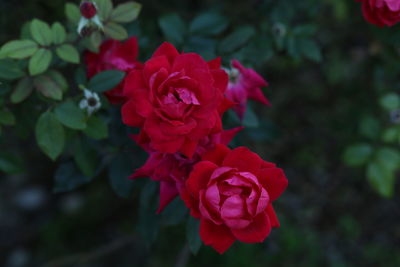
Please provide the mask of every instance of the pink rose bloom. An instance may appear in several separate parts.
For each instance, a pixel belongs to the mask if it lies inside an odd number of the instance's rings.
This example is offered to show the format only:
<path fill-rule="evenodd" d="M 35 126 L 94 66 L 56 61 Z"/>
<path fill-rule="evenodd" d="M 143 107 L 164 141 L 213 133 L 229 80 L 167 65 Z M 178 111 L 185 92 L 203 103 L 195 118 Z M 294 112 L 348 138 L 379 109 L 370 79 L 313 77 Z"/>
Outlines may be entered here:
<path fill-rule="evenodd" d="M 105 41 L 101 44 L 99 53 L 95 53 L 88 51 L 85 54 L 85 61 L 87 65 L 87 76 L 91 78 L 100 72 L 108 70 L 120 70 L 126 72 L 127 74 L 134 69 L 142 68 L 142 64 L 137 60 L 139 49 L 137 39 L 136 37 L 132 37 L 123 42 L 111 39 Z M 112 104 L 120 104 L 125 101 L 125 97 L 123 94 L 123 90 L 124 80 L 121 83 L 111 90 L 104 93 L 105 95 Z"/>
<path fill-rule="evenodd" d="M 380 27 L 387 26 L 392 26 L 400 22 L 400 0 L 355 0 L 358 2 L 362 2 L 362 9 L 364 17 L 367 21 Z"/>
<path fill-rule="evenodd" d="M 262 92 L 261 87 L 265 87 L 269 85 L 268 84 L 263 77 L 260 76 L 257 72 L 252 69 L 248 68 L 244 68 L 242 64 L 237 60 L 232 60 L 232 69 L 227 70 L 230 80 L 225 94 L 228 99 L 236 103 L 237 104 L 233 108 L 240 118 L 243 119 L 244 114 L 246 110 L 247 99 L 251 99 L 259 102 L 265 105 L 269 105 L 269 102 Z"/>

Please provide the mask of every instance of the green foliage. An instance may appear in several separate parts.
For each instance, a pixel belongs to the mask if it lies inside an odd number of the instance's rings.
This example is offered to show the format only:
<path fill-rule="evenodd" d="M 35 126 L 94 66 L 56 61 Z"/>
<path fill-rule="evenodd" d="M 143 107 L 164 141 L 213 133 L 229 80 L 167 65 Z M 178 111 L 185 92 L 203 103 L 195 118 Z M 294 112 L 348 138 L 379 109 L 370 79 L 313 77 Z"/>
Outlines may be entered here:
<path fill-rule="evenodd" d="M 68 192 L 73 190 L 82 185 L 87 183 L 91 181 L 90 177 L 86 177 L 79 172 L 77 168 L 73 162 L 69 162 L 60 164 L 55 173 L 53 191 L 56 193 Z"/>
<path fill-rule="evenodd" d="M 65 5 L 65 14 L 69 21 L 70 21 L 75 24 L 78 24 L 78 22 L 81 16 L 79 8 L 76 4 L 68 2 Z"/>
<path fill-rule="evenodd" d="M 344 161 L 350 166 L 356 166 L 365 165 L 368 161 L 372 155 L 373 151 L 373 148 L 368 144 L 357 144 L 351 146 L 347 148 L 344 154 Z"/>
<path fill-rule="evenodd" d="M 52 52 L 49 50 L 44 48 L 40 48 L 31 58 L 29 62 L 29 71 L 30 75 L 34 76 L 42 73 L 46 71 L 49 67 L 52 60 Z"/>
<path fill-rule="evenodd" d="M 134 185 L 133 181 L 127 178 L 132 174 L 132 160 L 130 155 L 126 153 L 120 153 L 111 161 L 108 173 L 109 181 L 114 191 L 118 196 L 122 197 L 127 198 L 131 195 Z"/>
<path fill-rule="evenodd" d="M 31 35 L 34 40 L 39 44 L 43 46 L 50 46 L 53 42 L 53 37 L 52 32 L 50 26 L 46 23 L 40 20 L 36 19 L 35 19 L 31 22 L 30 27 Z"/>
<path fill-rule="evenodd" d="M 189 247 L 191 251 L 194 255 L 196 255 L 200 249 L 202 244 L 199 234 L 200 225 L 200 221 L 191 216 L 189 216 L 187 221 L 186 228 L 186 236 Z"/>
<path fill-rule="evenodd" d="M 128 36 L 128 34 L 125 28 L 122 26 L 118 24 L 113 22 L 108 22 L 104 27 L 104 31 L 106 35 L 113 39 L 118 40 L 123 40 L 127 38 Z"/>
<path fill-rule="evenodd" d="M 25 100 L 32 92 L 34 88 L 33 89 L 33 84 L 31 79 L 29 77 L 25 77 L 18 82 L 15 88 L 15 89 L 11 95 L 10 99 L 12 103 L 16 104 L 21 102 Z"/>
<path fill-rule="evenodd" d="M 77 64 L 80 62 L 80 58 L 79 53 L 75 47 L 69 44 L 64 44 L 60 46 L 59 46 L 56 50 L 57 55 L 63 60 L 67 62 Z"/>
<path fill-rule="evenodd" d="M 54 109 L 54 113 L 57 118 L 63 125 L 72 129 L 81 130 L 85 129 L 86 127 L 86 117 L 84 113 L 74 102 L 70 101 L 67 101 L 60 104 Z"/>
<path fill-rule="evenodd" d="M 110 70 L 108 71 L 104 71 L 99 73 L 92 78 L 89 82 L 88 87 L 95 92 L 101 93 L 109 90 L 113 88 L 119 84 L 125 76 L 125 72 L 120 71 L 116 70 Z"/>
<path fill-rule="evenodd" d="M 104 139 L 108 137 L 108 126 L 103 119 L 100 118 L 95 116 L 91 116 L 88 120 L 87 122 L 87 126 L 84 130 L 84 132 L 87 136 L 97 140 Z"/>
<path fill-rule="evenodd" d="M 63 91 L 61 85 L 52 77 L 48 74 L 44 74 L 36 77 L 34 79 L 33 83 L 35 87 L 42 95 L 51 99 L 57 100 L 61 100 L 62 99 Z"/>
<path fill-rule="evenodd" d="M 141 10 L 141 4 L 131 1 L 133 2 L 129 2 L 123 3 L 117 6 L 111 13 L 111 20 L 120 23 L 127 23 L 135 20 L 138 16 Z"/>
<path fill-rule="evenodd" d="M 223 39 L 219 45 L 219 51 L 222 53 L 230 53 L 238 49 L 247 43 L 252 36 L 256 34 L 256 30 L 251 26 L 246 25 L 236 29 L 235 31 Z"/>
<path fill-rule="evenodd" d="M 24 71 L 22 71 L 20 67 L 16 61 L 9 59 L 4 59 L 0 60 L 0 79 L 9 80 L 14 80 L 22 77 L 25 75 Z"/>
<path fill-rule="evenodd" d="M 228 27 L 229 23 L 226 17 L 223 16 L 215 12 L 205 12 L 195 17 L 190 24 L 189 29 L 190 33 L 193 34 L 208 35 L 212 36 L 217 35 L 221 33 Z"/>
<path fill-rule="evenodd" d="M 159 18 L 159 25 L 163 33 L 167 40 L 168 41 L 175 45 L 179 45 L 183 43 L 186 31 L 186 25 L 182 18 L 177 14 L 173 13 L 171 14 L 166 14 Z"/>
<path fill-rule="evenodd" d="M 38 50 L 38 46 L 34 41 L 30 40 L 16 40 L 8 42 L 1 47 L 0 54 L 0 59 L 7 57 L 17 59 L 22 59 L 27 58 L 33 55 Z"/>
<path fill-rule="evenodd" d="M 109 18 L 113 10 L 113 4 L 111 0 L 95 0 L 94 2 L 96 3 L 98 8 L 98 12 L 102 20 L 107 21 Z"/>
<path fill-rule="evenodd" d="M 58 45 L 59 45 L 65 42 L 67 37 L 67 34 L 65 29 L 63 25 L 57 22 L 55 24 L 54 22 L 51 28 L 52 32 L 52 38 L 55 44 Z"/>
<path fill-rule="evenodd" d="M 16 121 L 15 117 L 13 113 L 7 110 L 0 110 L 0 124 L 9 126 L 14 125 L 15 125 Z"/>
<path fill-rule="evenodd" d="M 45 111 L 39 118 L 36 124 L 35 132 L 38 145 L 41 149 L 47 156 L 53 160 L 57 159 L 57 158 L 62 152 L 64 148 L 65 138 L 64 128 L 59 122 L 54 114 L 49 111 Z"/>

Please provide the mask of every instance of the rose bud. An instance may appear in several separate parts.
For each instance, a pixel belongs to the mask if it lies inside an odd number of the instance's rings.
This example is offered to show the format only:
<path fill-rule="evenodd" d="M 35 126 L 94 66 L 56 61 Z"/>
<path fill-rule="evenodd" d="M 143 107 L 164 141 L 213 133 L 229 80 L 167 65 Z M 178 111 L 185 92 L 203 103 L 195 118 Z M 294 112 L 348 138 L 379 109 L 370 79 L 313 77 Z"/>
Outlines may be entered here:
<path fill-rule="evenodd" d="M 82 16 L 88 19 L 90 19 L 94 17 L 97 13 L 97 9 L 95 3 L 88 1 L 83 1 L 80 6 L 80 11 Z"/>

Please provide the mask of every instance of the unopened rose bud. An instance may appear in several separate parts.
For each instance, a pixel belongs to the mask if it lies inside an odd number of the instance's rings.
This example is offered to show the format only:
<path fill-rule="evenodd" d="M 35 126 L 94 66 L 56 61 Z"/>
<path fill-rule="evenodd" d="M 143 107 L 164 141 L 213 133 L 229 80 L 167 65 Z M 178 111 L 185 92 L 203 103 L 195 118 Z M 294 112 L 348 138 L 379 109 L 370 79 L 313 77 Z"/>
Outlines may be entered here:
<path fill-rule="evenodd" d="M 88 19 L 90 19 L 94 17 L 97 13 L 97 9 L 95 4 L 93 2 L 87 1 L 83 1 L 80 6 L 80 11 L 82 16 Z"/>

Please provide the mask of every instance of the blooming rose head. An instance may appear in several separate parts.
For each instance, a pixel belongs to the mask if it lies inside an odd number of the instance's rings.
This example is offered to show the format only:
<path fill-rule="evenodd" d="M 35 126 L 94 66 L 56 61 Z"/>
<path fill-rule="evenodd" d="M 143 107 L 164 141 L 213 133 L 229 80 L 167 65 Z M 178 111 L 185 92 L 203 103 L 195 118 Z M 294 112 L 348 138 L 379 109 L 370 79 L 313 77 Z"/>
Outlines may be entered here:
<path fill-rule="evenodd" d="M 400 21 L 400 0 L 355 0 L 362 3 L 362 9 L 364 17 L 367 21 L 380 27 L 387 26 L 392 26 Z"/>
<path fill-rule="evenodd" d="M 275 164 L 264 161 L 256 154 L 243 147 L 232 150 L 222 145 L 217 145 L 215 149 L 204 154 L 201 161 L 195 165 L 186 182 L 186 186 L 181 195 L 186 204 L 191 210 L 191 215 L 200 219 L 200 236 L 204 243 L 211 246 L 221 254 L 225 251 L 237 240 L 248 243 L 262 242 L 269 234 L 272 227 L 278 227 L 279 223 L 271 203 L 278 198 L 287 187 L 288 182 L 282 170 L 276 167 Z"/>
<path fill-rule="evenodd" d="M 80 9 L 81 15 L 87 19 L 90 19 L 94 17 L 97 13 L 97 9 L 95 3 L 94 3 L 90 1 L 83 1 L 80 5 Z"/>
<path fill-rule="evenodd" d="M 233 108 L 240 118 L 242 119 L 245 112 L 247 103 L 247 99 L 251 99 L 262 103 L 268 106 L 269 102 L 264 95 L 260 87 L 265 87 L 269 85 L 259 74 L 252 69 L 248 68 L 244 68 L 240 62 L 236 60 L 232 60 L 232 69 L 226 71 L 229 75 L 229 81 L 228 88 L 226 93 L 227 98 L 237 104 Z"/>
<path fill-rule="evenodd" d="M 121 42 L 116 40 L 106 40 L 101 44 L 99 53 L 86 52 L 85 59 L 87 66 L 87 74 L 89 79 L 101 71 L 117 69 L 128 73 L 130 71 L 137 68 L 141 68 L 142 64 L 137 60 L 138 54 L 138 45 L 136 37 L 132 37 L 125 42 Z M 104 93 L 111 103 L 116 104 L 122 103 L 125 99 L 123 95 L 123 82 L 122 82 L 111 90 Z"/>
<path fill-rule="evenodd" d="M 219 59 L 207 63 L 196 53 L 180 53 L 169 43 L 163 43 L 144 65 L 143 69 L 131 71 L 125 81 L 124 92 L 128 99 L 122 108 L 123 122 L 130 126 L 141 127 L 138 143 L 142 144 L 149 143 L 151 149 L 166 153 L 172 153 L 179 152 L 188 157 L 192 157 L 200 140 L 204 137 L 222 131 L 221 120 L 221 113 L 230 107 L 229 102 L 224 96 L 228 80 L 228 76 L 220 67 Z"/>
<path fill-rule="evenodd" d="M 215 147 L 216 144 L 223 144 L 227 145 L 242 128 L 241 126 L 233 129 L 225 131 L 203 138 L 200 142 L 193 157 L 192 158 L 188 158 L 179 153 L 163 153 L 156 151 L 152 151 L 146 144 L 144 148 L 150 155 L 145 164 L 134 172 L 134 174 L 129 178 L 134 179 L 141 177 L 150 177 L 152 180 L 160 182 L 160 201 L 157 213 L 160 213 L 182 190 L 185 185 L 186 180 L 193 167 L 194 164 L 200 161 L 200 156 L 210 149 Z M 136 139 L 135 135 L 132 139 Z"/>

